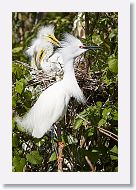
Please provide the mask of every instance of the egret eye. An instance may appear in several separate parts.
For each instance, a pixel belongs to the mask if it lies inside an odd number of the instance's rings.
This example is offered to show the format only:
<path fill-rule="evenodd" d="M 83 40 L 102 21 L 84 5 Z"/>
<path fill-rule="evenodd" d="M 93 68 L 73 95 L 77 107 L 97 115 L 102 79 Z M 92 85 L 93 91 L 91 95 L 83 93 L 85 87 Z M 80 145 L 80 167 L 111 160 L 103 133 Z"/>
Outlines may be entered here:
<path fill-rule="evenodd" d="M 83 46 L 79 46 L 79 48 L 83 49 L 85 47 Z"/>

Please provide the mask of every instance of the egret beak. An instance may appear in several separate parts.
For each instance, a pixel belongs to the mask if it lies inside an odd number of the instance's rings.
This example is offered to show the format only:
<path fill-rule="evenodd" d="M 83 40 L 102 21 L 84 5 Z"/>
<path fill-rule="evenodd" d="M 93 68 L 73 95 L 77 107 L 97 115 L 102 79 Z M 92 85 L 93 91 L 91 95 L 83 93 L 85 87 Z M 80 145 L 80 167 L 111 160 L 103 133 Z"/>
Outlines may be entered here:
<path fill-rule="evenodd" d="M 54 35 L 49 35 L 48 37 L 52 43 L 59 47 L 61 46 L 60 42 L 58 41 Z"/>
<path fill-rule="evenodd" d="M 83 46 L 85 45 L 79 47 L 82 49 L 93 50 L 101 49 L 101 47 L 99 46 Z"/>
<path fill-rule="evenodd" d="M 36 63 L 38 63 L 40 65 L 41 62 L 45 55 L 45 51 L 46 50 L 42 49 L 36 54 L 36 59 L 35 57 Z M 38 66 L 39 65 L 37 65 L 37 66 Z"/>

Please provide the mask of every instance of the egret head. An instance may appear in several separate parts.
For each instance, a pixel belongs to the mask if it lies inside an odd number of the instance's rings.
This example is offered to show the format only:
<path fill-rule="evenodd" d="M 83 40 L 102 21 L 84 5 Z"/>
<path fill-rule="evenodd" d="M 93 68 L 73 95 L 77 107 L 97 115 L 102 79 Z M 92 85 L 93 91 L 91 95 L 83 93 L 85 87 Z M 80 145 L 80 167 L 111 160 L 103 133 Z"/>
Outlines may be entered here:
<path fill-rule="evenodd" d="M 77 38 L 70 34 L 66 33 L 64 35 L 64 39 L 61 43 L 61 47 L 60 51 L 62 54 L 64 58 L 69 59 L 75 58 L 81 54 L 84 53 L 89 50 L 100 49 L 100 47 L 98 46 L 86 46 Z"/>
<path fill-rule="evenodd" d="M 43 27 L 39 30 L 37 37 L 46 41 L 47 42 L 49 42 L 59 47 L 60 47 L 60 43 L 56 38 L 54 35 L 54 26 L 52 25 L 48 25 Z"/>

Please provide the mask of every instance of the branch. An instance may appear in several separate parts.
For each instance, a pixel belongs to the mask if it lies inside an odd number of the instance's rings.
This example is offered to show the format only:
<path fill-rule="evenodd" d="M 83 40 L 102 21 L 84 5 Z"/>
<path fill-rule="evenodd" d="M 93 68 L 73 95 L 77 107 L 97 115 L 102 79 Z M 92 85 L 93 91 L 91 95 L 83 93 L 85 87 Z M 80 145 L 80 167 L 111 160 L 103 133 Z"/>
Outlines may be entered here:
<path fill-rule="evenodd" d="M 98 130 L 102 133 L 115 140 L 116 141 L 118 141 L 118 136 L 115 134 L 103 128 L 97 127 Z M 86 124 L 90 124 L 92 123 L 88 121 L 84 118 L 78 114 L 77 115 L 78 117 L 82 119 L 82 120 L 86 122 Z"/>
<path fill-rule="evenodd" d="M 33 68 L 27 63 L 16 60 L 14 60 L 13 63 L 16 64 L 20 64 L 30 69 L 31 70 L 36 70 L 37 72 L 37 70 Z"/>
<path fill-rule="evenodd" d="M 103 128 L 98 127 L 98 129 L 100 129 L 116 137 L 117 138 L 119 137 L 115 134 Z"/>
<path fill-rule="evenodd" d="M 118 136 L 111 132 L 105 129 L 101 128 L 98 127 L 99 132 L 100 132 L 113 139 L 118 142 Z M 112 135 L 113 135 L 113 136 L 112 137 Z"/>
<path fill-rule="evenodd" d="M 85 156 L 85 159 L 90 167 L 90 169 L 93 171 L 91 172 L 95 172 L 96 171 L 96 167 L 94 167 L 89 158 L 87 157 L 89 156 Z"/>

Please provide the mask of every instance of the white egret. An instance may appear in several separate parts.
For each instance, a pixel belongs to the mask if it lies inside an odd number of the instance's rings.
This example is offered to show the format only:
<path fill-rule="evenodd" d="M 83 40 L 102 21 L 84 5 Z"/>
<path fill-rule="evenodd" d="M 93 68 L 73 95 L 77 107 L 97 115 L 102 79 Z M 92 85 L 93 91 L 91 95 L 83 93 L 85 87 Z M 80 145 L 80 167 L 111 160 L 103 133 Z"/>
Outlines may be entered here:
<path fill-rule="evenodd" d="M 37 70 L 38 69 L 42 69 L 46 74 L 51 75 L 49 74 L 53 75 L 53 72 L 57 72 L 61 69 L 60 66 L 59 62 L 62 62 L 62 58 L 61 60 L 60 56 L 58 61 L 58 54 L 50 59 L 54 51 L 53 46 L 60 46 L 60 42 L 58 41 L 54 35 L 54 27 L 53 25 L 49 25 L 41 28 L 38 33 L 37 38 L 35 38 L 32 42 L 31 46 L 27 49 L 26 54 L 30 57 L 31 61 L 31 67 Z"/>
<path fill-rule="evenodd" d="M 77 82 L 74 71 L 74 59 L 81 54 L 87 51 L 88 50 L 100 48 L 97 46 L 84 46 L 81 42 L 80 40 L 69 34 L 65 34 L 64 39 L 61 44 L 61 47 L 59 51 L 61 54 L 64 61 L 64 76 L 62 80 L 57 82 L 43 91 L 34 105 L 26 115 L 22 118 L 17 117 L 16 119 L 17 123 L 28 131 L 33 137 L 40 138 L 53 126 L 53 124 L 60 120 L 64 115 L 66 112 L 70 98 L 73 97 L 79 102 L 84 103 L 86 102 L 83 93 L 80 88 Z"/>

